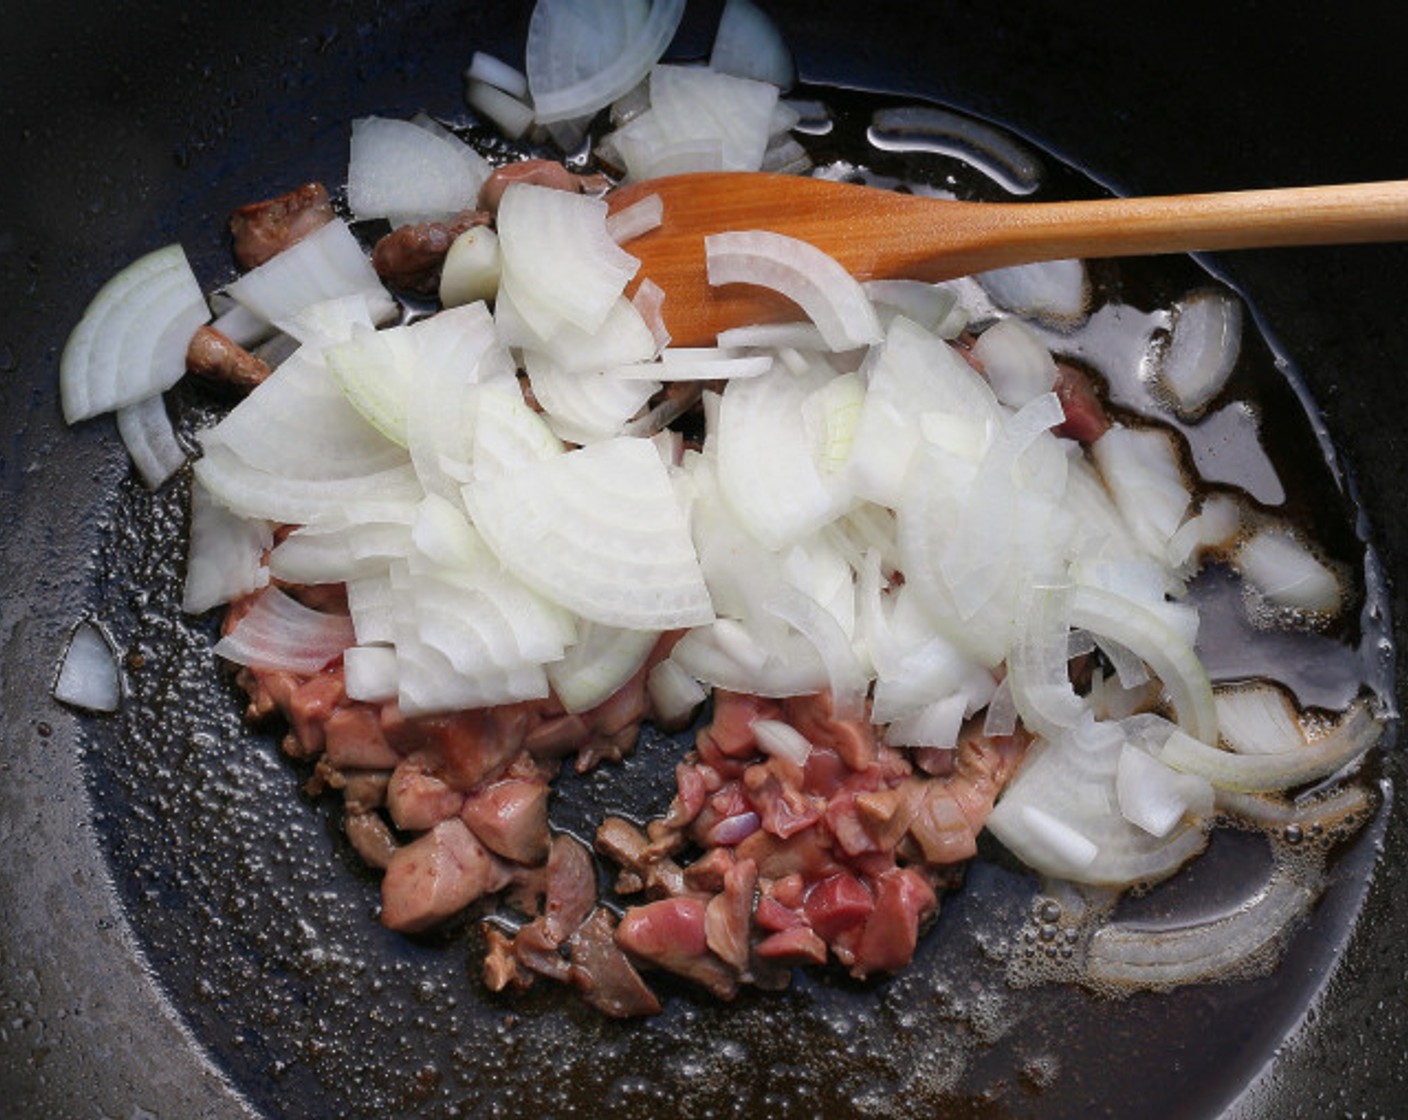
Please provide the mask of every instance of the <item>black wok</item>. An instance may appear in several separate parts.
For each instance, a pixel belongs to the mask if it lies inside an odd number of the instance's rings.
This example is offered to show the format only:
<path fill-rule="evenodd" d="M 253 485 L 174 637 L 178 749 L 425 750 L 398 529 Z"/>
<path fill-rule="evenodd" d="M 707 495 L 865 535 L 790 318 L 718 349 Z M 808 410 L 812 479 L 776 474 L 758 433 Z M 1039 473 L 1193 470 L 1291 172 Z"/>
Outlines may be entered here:
<path fill-rule="evenodd" d="M 871 989 L 806 980 L 795 993 L 717 1009 L 680 991 L 661 1020 L 621 1028 L 544 995 L 514 1005 L 484 997 L 459 942 L 413 944 L 380 930 L 370 916 L 376 892 L 336 839 L 336 814 L 298 794 L 299 778 L 268 741 L 240 729 L 234 694 L 214 681 L 204 630 L 171 625 L 165 612 L 179 565 L 180 488 L 152 500 L 131 484 L 109 421 L 62 429 L 54 380 L 58 347 L 98 284 L 138 252 L 180 238 L 207 285 L 231 274 L 220 223 L 233 206 L 317 177 L 337 185 L 349 118 L 368 112 L 462 114 L 457 77 L 474 48 L 519 58 L 527 4 L 121 3 L 60 5 L 10 0 L 0 41 L 0 419 L 3 739 L 0 761 L 0 1111 L 17 1116 L 787 1115 L 1308 1116 L 1403 1113 L 1408 1032 L 1405 810 L 1395 804 L 1342 861 L 1321 909 L 1272 978 L 1104 1005 L 1077 998 L 1054 1024 L 1027 1024 L 1020 992 L 986 1009 L 1009 1027 L 994 1047 L 973 1037 L 983 1008 L 961 1014 L 984 898 L 1002 906 L 1006 871 L 978 871 L 905 982 Z M 774 0 L 770 4 L 809 81 L 932 98 L 1002 123 L 1123 193 L 1154 193 L 1402 177 L 1408 106 L 1393 6 L 1179 4 L 1159 12 L 1089 3 L 1010 3 L 980 17 L 955 5 Z M 1408 520 L 1402 511 L 1408 246 L 1229 254 L 1216 263 L 1246 294 L 1319 403 L 1392 580 L 1395 618 L 1407 618 Z M 48 699 L 55 663 L 73 622 L 98 616 L 118 637 L 136 700 L 119 718 L 80 718 Z M 695 2 L 677 49 L 704 50 L 718 6 Z M 969 1055 L 960 1093 L 943 1096 L 947 1054 Z M 585 804 L 615 796 L 610 776 L 577 791 Z M 1400 756 L 1388 753 L 1385 777 L 1402 782 Z"/>

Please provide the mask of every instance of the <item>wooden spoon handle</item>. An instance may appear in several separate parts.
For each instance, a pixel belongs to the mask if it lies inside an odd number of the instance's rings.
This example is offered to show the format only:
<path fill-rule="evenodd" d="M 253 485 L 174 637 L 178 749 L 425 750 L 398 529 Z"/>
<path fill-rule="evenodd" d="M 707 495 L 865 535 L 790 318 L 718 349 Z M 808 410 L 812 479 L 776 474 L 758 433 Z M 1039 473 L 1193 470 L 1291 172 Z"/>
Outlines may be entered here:
<path fill-rule="evenodd" d="M 940 269 L 945 277 L 1010 264 L 1068 257 L 1104 257 L 1319 244 L 1333 244 L 1408 239 L 1408 181 L 1242 191 L 1226 193 L 1031 204 L 981 204 L 984 211 L 964 215 L 967 246 L 951 245 L 943 250 Z M 909 234 L 921 233 L 918 209 L 904 215 Z M 964 260 L 971 250 L 971 265 Z"/>

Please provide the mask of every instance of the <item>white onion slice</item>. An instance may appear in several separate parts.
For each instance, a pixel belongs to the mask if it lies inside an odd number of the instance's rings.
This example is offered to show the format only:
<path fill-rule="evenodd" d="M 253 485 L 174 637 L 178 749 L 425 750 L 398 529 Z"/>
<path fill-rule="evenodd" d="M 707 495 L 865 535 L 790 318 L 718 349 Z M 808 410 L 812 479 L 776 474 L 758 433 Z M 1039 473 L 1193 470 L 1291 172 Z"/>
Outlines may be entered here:
<path fill-rule="evenodd" d="M 568 713 L 587 711 L 604 702 L 629 681 L 643 666 L 659 637 L 658 632 L 621 629 L 588 622 L 578 628 L 578 641 L 566 649 L 562 658 L 548 665 L 546 671 L 554 692 Z"/>
<path fill-rule="evenodd" d="M 826 670 L 834 717 L 838 719 L 862 719 L 865 714 L 865 697 L 869 682 L 867 674 L 845 631 L 832 615 L 814 599 L 790 587 L 779 587 L 768 594 L 761 605 L 764 612 L 782 620 L 806 638 L 816 650 Z"/>
<path fill-rule="evenodd" d="M 491 173 L 491 165 L 467 145 L 447 133 L 424 128 L 414 122 L 368 116 L 352 121 L 347 188 L 348 205 L 357 219 L 388 218 L 394 226 L 415 222 L 442 221 L 474 207 L 481 187 Z"/>
<path fill-rule="evenodd" d="M 1170 542 L 1186 516 L 1191 500 L 1172 437 L 1164 429 L 1134 429 L 1116 426 L 1106 431 L 1091 447 L 1092 456 L 1126 524 L 1150 555 L 1161 560 L 1168 560 Z"/>
<path fill-rule="evenodd" d="M 1054 359 L 1032 329 L 1016 317 L 999 321 L 982 332 L 972 348 L 973 357 L 979 361 L 999 400 L 1014 408 L 1019 408 L 1053 390 L 1058 372 Z"/>
<path fill-rule="evenodd" d="M 465 97 L 467 104 L 492 123 L 505 139 L 512 141 L 520 140 L 533 126 L 535 118 L 533 107 L 523 100 L 485 81 L 472 78 L 466 82 Z"/>
<path fill-rule="evenodd" d="M 756 719 L 749 726 L 760 749 L 767 755 L 785 760 L 797 766 L 805 766 L 814 745 L 797 729 L 782 720 Z"/>
<path fill-rule="evenodd" d="M 1230 376 L 1240 353 L 1242 322 L 1241 302 L 1222 289 L 1197 293 L 1175 306 L 1170 341 L 1157 366 L 1157 377 L 1182 414 L 1197 414 L 1218 394 Z"/>
<path fill-rule="evenodd" d="M 268 522 L 240 517 L 217 502 L 198 480 L 191 488 L 191 507 L 186 570 L 181 610 L 195 615 L 251 593 L 268 584 L 269 573 L 263 562 L 264 553 L 272 546 L 272 530 Z"/>
<path fill-rule="evenodd" d="M 1090 287 L 1084 264 L 1081 260 L 1068 259 L 1013 266 L 978 274 L 976 279 L 995 303 L 1008 310 L 1038 321 L 1068 326 L 1085 317 L 1089 307 Z"/>
<path fill-rule="evenodd" d="M 122 700 L 122 686 L 116 654 L 102 631 L 93 622 L 83 621 L 75 627 L 70 637 L 53 690 L 54 699 L 92 712 L 111 712 L 117 710 Z"/>
<path fill-rule="evenodd" d="M 205 298 L 180 245 L 173 244 L 144 255 L 115 275 L 99 289 L 66 342 L 59 364 L 60 392 L 64 418 L 69 424 L 132 404 L 172 387 L 185 372 L 185 356 L 192 336 L 210 317 Z"/>
<path fill-rule="evenodd" d="M 348 698 L 373 703 L 383 703 L 394 699 L 398 696 L 397 660 L 394 648 L 389 646 L 359 645 L 348 648 L 344 653 L 345 687 Z"/>
<path fill-rule="evenodd" d="M 482 300 L 491 301 L 496 297 L 501 278 L 502 258 L 497 234 L 488 226 L 476 226 L 459 235 L 451 245 L 442 267 L 438 291 L 443 307 L 449 308 Z"/>
<path fill-rule="evenodd" d="M 816 325 L 830 349 L 838 351 L 854 349 L 881 341 L 882 333 L 874 311 L 861 286 L 833 258 L 806 242 L 766 230 L 722 232 L 705 238 L 706 261 L 709 284 L 747 283 L 771 288 L 797 303 Z"/>
<path fill-rule="evenodd" d="M 118 409 L 116 415 L 118 432 L 140 476 L 149 489 L 156 490 L 185 464 L 187 455 L 176 436 L 162 396 L 158 394 Z"/>
<path fill-rule="evenodd" d="M 1274 754 L 1303 747 L 1305 738 L 1295 707 L 1289 695 L 1276 685 L 1265 683 L 1250 683 L 1245 685 L 1216 689 L 1215 696 L 1221 739 L 1234 751 L 1244 754 Z"/>
<path fill-rule="evenodd" d="M 365 295 L 374 322 L 382 323 L 395 316 L 398 307 L 385 290 L 369 258 L 345 222 L 335 218 L 233 282 L 225 291 L 235 300 L 271 323 L 282 321 L 314 304 L 344 296 Z"/>
<path fill-rule="evenodd" d="M 351 619 L 344 615 L 328 614 L 311 609 L 273 586 L 262 591 L 252 607 L 227 634 L 216 643 L 214 651 L 217 655 L 241 665 L 311 674 L 317 672 L 341 655 L 355 640 Z"/>
<path fill-rule="evenodd" d="M 664 213 L 663 199 L 657 194 L 649 194 L 617 212 L 610 214 L 606 220 L 608 234 L 619 244 L 624 244 L 661 226 Z"/>
<path fill-rule="evenodd" d="M 531 587 L 584 618 L 607 625 L 640 630 L 667 630 L 709 622 L 714 615 L 687 524 L 664 465 L 650 441 L 621 436 L 523 467 L 514 474 L 481 479 L 465 488 L 465 500 L 474 522 L 501 561 Z"/>
<path fill-rule="evenodd" d="M 1267 754 L 1238 754 L 1222 750 L 1176 730 L 1170 735 L 1159 753 L 1161 760 L 1171 767 L 1206 778 L 1217 788 L 1250 793 L 1289 789 L 1332 774 L 1358 759 L 1377 742 L 1384 726 L 1363 703 L 1355 703 L 1333 729 L 1294 750 Z"/>
<path fill-rule="evenodd" d="M 1177 771 L 1138 747 L 1126 743 L 1120 753 L 1116 782 L 1116 791 L 1121 814 L 1131 823 L 1156 837 L 1166 837 L 1188 813 L 1205 819 L 1215 808 L 1212 785 L 1204 779 Z"/>
<path fill-rule="evenodd" d="M 516 98 L 524 98 L 528 93 L 528 81 L 526 75 L 519 70 L 493 55 L 480 51 L 474 51 L 471 57 L 470 65 L 464 74 L 467 79 L 486 83 Z"/>
<path fill-rule="evenodd" d="M 497 217 L 506 283 L 511 283 L 521 311 L 541 336 L 551 335 L 551 322 L 542 330 L 541 316 L 530 313 L 535 306 L 588 332 L 599 329 L 640 264 L 616 244 L 606 229 L 607 204 L 601 199 L 519 182 L 510 184 L 502 196 Z"/>
<path fill-rule="evenodd" d="M 604 372 L 575 372 L 562 368 L 543 355 L 530 351 L 525 354 L 525 363 L 534 397 L 542 407 L 549 426 L 558 437 L 569 442 L 583 444 L 620 434 L 629 418 L 634 417 L 660 387 L 659 382 L 634 379 Z"/>
<path fill-rule="evenodd" d="M 751 0 L 727 0 L 721 16 L 709 60 L 711 70 L 770 83 L 784 91 L 790 88 L 795 78 L 795 68 L 790 51 L 773 21 Z"/>
<path fill-rule="evenodd" d="M 901 314 L 926 330 L 946 339 L 954 337 L 967 325 L 967 311 L 959 304 L 957 294 L 950 288 L 941 285 L 912 280 L 869 280 L 861 285 L 872 302 L 897 314 Z"/>
<path fill-rule="evenodd" d="M 671 144 L 718 143 L 722 170 L 759 171 L 772 130 L 772 121 L 778 94 L 776 85 L 698 67 L 659 65 L 652 70 L 650 78 L 651 113 L 658 127 Z M 640 128 L 641 117 L 626 126 L 626 132 Z"/>
<path fill-rule="evenodd" d="M 1269 529 L 1260 531 L 1241 546 L 1237 553 L 1237 564 L 1248 583 L 1268 602 L 1276 606 L 1316 612 L 1334 612 L 1342 602 L 1342 587 L 1336 575 L 1304 545 L 1289 533 Z"/>
<path fill-rule="evenodd" d="M 526 53 L 527 76 L 538 121 L 545 124 L 571 120 L 592 114 L 629 92 L 645 77 L 667 48 L 684 13 L 685 0 L 653 0 L 646 20 L 633 28 L 629 14 L 632 4 L 585 5 L 569 0 L 537 0 L 530 23 Z M 581 56 L 596 64 L 586 72 L 580 72 L 575 64 Z"/>

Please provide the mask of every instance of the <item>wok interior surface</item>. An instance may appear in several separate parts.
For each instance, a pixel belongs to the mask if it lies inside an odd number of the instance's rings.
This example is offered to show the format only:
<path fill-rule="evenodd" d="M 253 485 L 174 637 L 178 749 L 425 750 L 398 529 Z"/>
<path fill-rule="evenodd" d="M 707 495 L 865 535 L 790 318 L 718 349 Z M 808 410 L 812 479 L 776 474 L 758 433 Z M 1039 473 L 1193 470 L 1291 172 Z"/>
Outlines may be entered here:
<path fill-rule="evenodd" d="M 273 741 L 241 727 L 238 699 L 208 653 L 210 625 L 178 623 L 183 487 L 150 496 L 131 481 L 109 421 L 62 431 L 53 380 L 59 346 L 96 286 L 139 251 L 180 239 L 207 286 L 232 273 L 220 228 L 232 207 L 317 177 L 338 186 L 350 118 L 369 113 L 463 115 L 458 76 L 475 48 L 519 59 L 528 5 L 249 5 L 238 11 L 154 3 L 67 13 L 24 4 L 25 41 L 0 44 L 0 139 L 13 173 L 0 185 L 0 372 L 5 373 L 4 732 L 0 825 L 11 855 L 0 878 L 0 1082 L 24 1115 L 494 1116 L 850 1116 L 1301 1115 L 1393 1111 L 1404 1092 L 1396 1060 L 1408 1039 L 1401 983 L 1408 954 L 1396 905 L 1406 838 L 1396 804 L 1337 862 L 1328 895 L 1271 977 L 1108 1003 L 1069 989 L 1004 990 L 994 942 L 1021 926 L 1033 885 L 1000 859 L 979 861 L 906 975 L 871 986 L 801 975 L 791 992 L 718 1005 L 676 988 L 662 1017 L 626 1025 L 603 1020 L 553 990 L 505 1001 L 484 994 L 462 940 L 409 941 L 376 925 L 377 888 L 339 838 L 337 809 L 308 799 Z M 769 3 L 810 82 L 937 100 L 1004 124 L 1122 193 L 1158 193 L 1395 177 L 1406 108 L 1389 25 L 1260 8 L 1112 15 L 1100 5 L 1009 5 L 988 20 L 923 4 Z M 1394 617 L 1406 616 L 1397 577 L 1408 551 L 1398 497 L 1408 340 L 1400 327 L 1408 248 L 1386 246 L 1227 255 L 1218 261 L 1306 381 L 1360 495 L 1393 585 Z M 128 704 L 112 719 L 79 718 L 47 699 L 66 632 L 85 614 L 101 619 L 127 657 Z M 648 813 L 664 805 L 626 804 L 642 773 L 669 774 L 677 746 L 649 738 L 632 761 L 571 782 L 557 801 L 558 823 L 599 806 Z M 682 53 L 705 51 L 718 6 L 693 4 Z M 1255 857 L 1233 836 L 1194 873 L 1210 879 Z M 182 412 L 199 413 L 207 399 L 187 394 Z M 1383 771 L 1396 782 L 1401 762 L 1390 751 Z"/>

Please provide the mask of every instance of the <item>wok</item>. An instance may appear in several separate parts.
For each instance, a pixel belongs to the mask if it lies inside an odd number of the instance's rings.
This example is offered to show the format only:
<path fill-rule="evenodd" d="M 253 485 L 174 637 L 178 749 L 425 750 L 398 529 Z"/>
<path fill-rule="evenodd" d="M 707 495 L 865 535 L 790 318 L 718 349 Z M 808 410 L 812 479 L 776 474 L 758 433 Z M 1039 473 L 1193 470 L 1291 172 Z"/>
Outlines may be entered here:
<path fill-rule="evenodd" d="M 336 812 L 306 798 L 272 743 L 240 728 L 235 694 L 215 681 L 203 629 L 174 624 L 165 610 L 179 566 L 180 494 L 148 499 L 134 486 L 108 420 L 62 430 L 54 381 L 58 348 L 99 283 L 139 252 L 179 238 L 207 286 L 231 274 L 220 225 L 232 207 L 317 177 L 337 185 L 349 118 L 366 112 L 462 114 L 457 76 L 474 48 L 518 59 L 528 19 L 526 3 L 183 4 L 159 0 L 59 5 L 10 0 L 0 45 L 0 351 L 3 494 L 3 745 L 0 749 L 0 1098 L 12 1116 L 786 1115 L 1305 1116 L 1400 1113 L 1408 1042 L 1405 809 L 1394 802 L 1341 861 L 1327 897 L 1272 978 L 1108 1004 L 1074 996 L 1052 1026 L 1026 1022 L 1022 992 L 960 1013 L 981 962 L 972 951 L 1012 872 L 978 868 L 905 981 L 870 987 L 805 980 L 790 996 L 745 999 L 725 1012 L 678 990 L 661 1020 L 620 1027 L 544 994 L 512 1004 L 483 996 L 461 944 L 410 943 L 374 925 L 375 887 L 336 840 Z M 1155 13 L 1094 3 L 1012 1 L 981 17 L 956 5 L 773 0 L 769 4 L 809 81 L 937 100 L 1002 124 L 1119 192 L 1148 194 L 1402 177 L 1408 106 L 1392 6 L 1180 5 Z M 1401 505 L 1408 336 L 1402 317 L 1408 246 L 1248 252 L 1216 260 L 1310 387 L 1389 573 L 1396 619 L 1407 618 L 1408 522 Z M 98 616 L 118 637 L 134 699 L 119 718 L 80 717 L 48 699 L 55 665 L 71 625 Z M 718 5 L 694 2 L 676 50 L 705 51 Z M 965 1056 L 967 1079 L 957 1095 L 940 1095 L 952 1055 Z M 581 804 L 616 797 L 611 776 L 580 783 Z M 1403 777 L 1398 753 L 1384 757 L 1386 789 Z M 979 1035 L 985 1021 L 1006 1039 L 988 1047 Z"/>

